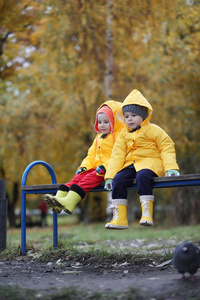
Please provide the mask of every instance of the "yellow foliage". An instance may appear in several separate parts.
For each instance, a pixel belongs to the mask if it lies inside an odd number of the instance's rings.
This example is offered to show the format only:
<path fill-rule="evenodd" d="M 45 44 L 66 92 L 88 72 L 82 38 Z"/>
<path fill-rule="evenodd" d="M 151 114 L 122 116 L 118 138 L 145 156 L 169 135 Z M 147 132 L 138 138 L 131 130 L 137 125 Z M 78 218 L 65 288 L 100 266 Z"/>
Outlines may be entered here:
<path fill-rule="evenodd" d="M 106 1 L 36 1 L 9 1 L 0 1 L 1 39 L 8 32 L 12 33 L 4 44 L 0 62 L 1 72 L 0 76 L 5 85 L 0 87 L 2 97 L 0 101 L 1 155 L 2 160 L 1 165 L 6 172 L 6 179 L 19 181 L 26 166 L 34 160 L 44 160 L 51 164 L 55 170 L 59 182 L 66 182 L 72 178 L 77 167 L 86 154 L 95 134 L 93 127 L 96 110 L 100 104 L 106 100 L 105 85 L 108 42 L 107 27 L 108 7 Z M 199 60 L 199 49 L 200 27 L 199 20 L 200 8 L 197 1 L 189 5 L 187 1 L 157 0 L 118 0 L 113 2 L 112 12 L 110 14 L 112 21 L 111 32 L 112 36 L 110 54 L 112 54 L 112 98 L 118 101 L 123 101 L 130 91 L 135 88 L 141 91 L 150 102 L 154 109 L 152 121 L 164 128 L 175 141 L 179 163 L 183 169 L 185 159 L 192 156 L 191 167 L 192 172 L 198 171 L 200 142 L 199 136 L 199 79 L 200 75 Z M 50 179 L 44 171 L 34 171 L 29 180 L 40 183 Z"/>

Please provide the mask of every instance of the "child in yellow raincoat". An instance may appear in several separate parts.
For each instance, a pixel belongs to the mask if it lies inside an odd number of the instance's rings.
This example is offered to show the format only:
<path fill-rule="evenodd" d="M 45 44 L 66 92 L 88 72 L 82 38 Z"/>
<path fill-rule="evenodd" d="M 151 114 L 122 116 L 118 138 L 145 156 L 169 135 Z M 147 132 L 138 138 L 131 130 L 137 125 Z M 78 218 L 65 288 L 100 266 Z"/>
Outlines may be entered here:
<path fill-rule="evenodd" d="M 62 209 L 67 213 L 71 214 L 74 210 L 79 201 L 84 198 L 89 191 L 100 184 L 104 179 L 104 177 L 111 154 L 113 146 L 118 135 L 123 126 L 123 125 L 116 117 L 116 110 L 120 107 L 121 103 L 113 100 L 110 100 L 103 103 L 97 111 L 95 123 L 94 128 L 97 133 L 92 145 L 89 149 L 86 158 L 84 159 L 76 172 L 76 174 L 71 181 L 65 184 L 60 185 L 58 190 L 55 196 L 48 194 L 44 195 L 43 199 L 49 208 L 56 213 L 60 213 Z"/>
<path fill-rule="evenodd" d="M 150 123 L 150 119 L 153 111 L 152 107 L 143 95 L 138 90 L 133 90 L 126 98 L 117 112 L 117 117 L 127 125 L 121 131 L 115 143 L 105 176 L 105 189 L 112 190 L 113 219 L 104 226 L 108 229 L 128 229 L 127 212 L 127 188 L 133 184 L 133 179 L 136 178 L 142 210 L 142 216 L 140 221 L 140 225 L 153 226 L 153 204 L 154 198 L 153 193 L 154 177 L 163 176 L 179 176 L 179 168 L 176 161 L 176 154 L 173 142 L 166 132 L 157 125 Z"/>

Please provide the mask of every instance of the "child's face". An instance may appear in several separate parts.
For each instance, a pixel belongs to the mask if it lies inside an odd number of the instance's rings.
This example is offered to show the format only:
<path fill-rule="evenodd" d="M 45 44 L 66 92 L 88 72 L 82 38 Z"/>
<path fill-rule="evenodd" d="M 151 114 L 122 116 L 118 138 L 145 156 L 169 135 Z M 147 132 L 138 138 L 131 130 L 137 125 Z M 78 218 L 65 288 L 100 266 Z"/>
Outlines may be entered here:
<path fill-rule="evenodd" d="M 99 113 L 97 117 L 98 119 L 98 128 L 101 133 L 106 134 L 110 133 L 110 123 L 108 118 L 106 114 L 102 113 Z"/>
<path fill-rule="evenodd" d="M 143 118 L 141 116 L 134 114 L 136 113 L 130 112 L 126 112 L 124 113 L 125 121 L 126 124 L 129 128 L 134 129 L 138 126 L 143 122 Z"/>

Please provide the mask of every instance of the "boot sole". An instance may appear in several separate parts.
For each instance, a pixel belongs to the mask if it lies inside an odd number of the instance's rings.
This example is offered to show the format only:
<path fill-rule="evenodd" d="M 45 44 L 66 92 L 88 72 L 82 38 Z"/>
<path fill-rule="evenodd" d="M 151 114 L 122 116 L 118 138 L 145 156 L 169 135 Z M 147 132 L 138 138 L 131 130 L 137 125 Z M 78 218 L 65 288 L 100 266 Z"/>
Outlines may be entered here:
<path fill-rule="evenodd" d="M 55 207 L 61 208 L 68 214 L 72 214 L 72 212 L 70 211 L 63 205 L 55 198 L 53 196 L 52 202 L 54 203 L 54 207 L 57 206 Z"/>
<path fill-rule="evenodd" d="M 53 207 L 52 210 L 54 213 L 59 214 L 61 213 L 62 209 L 59 207 Z"/>
<path fill-rule="evenodd" d="M 54 206 L 52 200 L 48 195 L 44 195 L 42 198 L 45 203 L 48 207 L 52 209 L 53 207 L 54 209 Z"/>
<path fill-rule="evenodd" d="M 119 226 L 113 225 L 106 226 L 105 224 L 105 228 L 107 229 L 116 230 L 114 229 L 119 230 L 128 229 L 129 227 L 130 226 L 123 225 Z"/>
<path fill-rule="evenodd" d="M 144 222 L 139 222 L 140 225 L 145 226 L 153 226 L 153 223 L 151 222 L 146 222 L 148 221 Z"/>
<path fill-rule="evenodd" d="M 59 207 L 55 207 L 53 203 L 53 199 L 46 195 L 45 194 L 42 198 L 43 200 L 46 204 L 54 213 L 59 214 L 60 214 L 62 210 L 61 208 L 61 211 Z"/>

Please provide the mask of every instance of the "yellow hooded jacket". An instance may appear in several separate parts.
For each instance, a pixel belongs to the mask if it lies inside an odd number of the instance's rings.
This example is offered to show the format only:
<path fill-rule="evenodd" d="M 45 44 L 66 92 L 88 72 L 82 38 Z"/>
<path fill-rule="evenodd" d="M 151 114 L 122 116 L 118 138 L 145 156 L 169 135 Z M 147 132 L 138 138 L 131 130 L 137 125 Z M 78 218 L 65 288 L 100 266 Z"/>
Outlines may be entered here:
<path fill-rule="evenodd" d="M 87 170 L 91 169 L 95 169 L 97 167 L 101 165 L 104 165 L 105 169 L 107 169 L 108 162 L 110 158 L 112 151 L 112 149 L 119 133 L 123 127 L 124 125 L 116 116 L 116 112 L 120 107 L 122 103 L 112 100 L 110 100 L 105 102 L 98 108 L 97 113 L 101 108 L 102 106 L 106 105 L 112 110 L 114 118 L 114 123 L 113 132 L 109 133 L 105 138 L 101 138 L 102 134 L 102 133 L 97 134 L 97 135 L 88 151 L 88 153 L 84 160 L 82 162 L 78 169 L 82 167 L 86 167 Z"/>
<path fill-rule="evenodd" d="M 133 104 L 148 107 L 148 117 L 142 122 L 140 129 L 130 133 L 130 129 L 127 125 L 122 129 L 113 148 L 111 159 L 110 159 L 105 176 L 105 180 L 110 178 L 113 179 L 116 174 L 121 170 L 133 164 L 137 172 L 143 169 L 149 169 L 156 173 L 159 176 L 164 176 L 166 171 L 172 169 L 179 170 L 176 160 L 176 156 L 174 144 L 172 140 L 162 128 L 149 122 L 153 111 L 152 107 L 145 97 L 137 90 L 133 90 L 126 98 L 119 109 L 116 113 L 117 117 L 122 121 L 125 122 L 122 110 L 123 106 Z"/>

